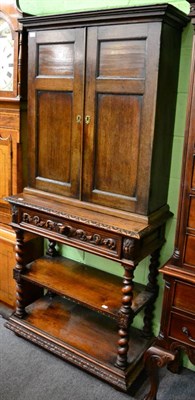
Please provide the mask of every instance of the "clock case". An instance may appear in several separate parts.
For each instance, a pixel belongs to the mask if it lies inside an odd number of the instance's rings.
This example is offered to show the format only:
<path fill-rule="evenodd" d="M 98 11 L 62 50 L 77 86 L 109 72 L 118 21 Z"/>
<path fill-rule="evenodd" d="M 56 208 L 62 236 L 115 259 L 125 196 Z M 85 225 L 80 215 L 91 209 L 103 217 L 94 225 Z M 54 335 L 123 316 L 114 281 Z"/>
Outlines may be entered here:
<path fill-rule="evenodd" d="M 13 80 L 13 90 L 7 91 L 0 89 L 0 101 L 9 99 L 12 101 L 20 100 L 21 96 L 26 98 L 26 85 L 21 85 L 21 76 L 24 76 L 22 69 L 27 69 L 27 62 L 23 59 L 23 62 L 21 62 L 24 56 L 27 52 L 22 52 L 25 40 L 25 39 L 22 35 L 22 27 L 18 20 L 23 14 L 22 14 L 15 3 L 18 3 L 14 0 L 2 0 L 0 4 L 0 19 L 3 19 L 9 26 L 12 34 L 12 38 L 14 42 L 13 49 L 14 47 L 14 54 L 13 61 L 14 65 Z"/>
<path fill-rule="evenodd" d="M 11 312 L 15 306 L 15 283 L 13 279 L 13 269 L 15 262 L 15 234 L 12 228 L 10 227 L 11 215 L 10 207 L 4 199 L 6 195 L 13 195 L 19 192 L 26 184 L 24 164 L 26 164 L 26 160 L 27 116 L 27 45 L 26 34 L 22 30 L 22 25 L 17 20 L 24 15 L 17 6 L 17 0 L 0 0 L 0 17 L 8 23 L 12 33 L 12 37 L 14 41 L 14 63 L 13 86 L 13 91 L 0 91 L 0 168 L 1 172 L 0 187 L 0 315 L 7 316 Z M 33 237 L 28 235 L 25 240 L 26 244 L 25 246 L 29 246 Z M 42 247 L 40 243 L 37 246 L 37 252 L 39 255 Z"/>

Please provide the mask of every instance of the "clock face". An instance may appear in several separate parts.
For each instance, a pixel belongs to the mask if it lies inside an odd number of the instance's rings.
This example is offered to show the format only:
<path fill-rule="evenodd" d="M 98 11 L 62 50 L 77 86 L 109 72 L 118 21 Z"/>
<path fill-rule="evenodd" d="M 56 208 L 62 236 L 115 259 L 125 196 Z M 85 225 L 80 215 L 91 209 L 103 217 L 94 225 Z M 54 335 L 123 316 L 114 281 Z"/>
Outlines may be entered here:
<path fill-rule="evenodd" d="M 0 18 L 0 91 L 13 91 L 13 83 L 14 63 L 14 42 L 9 24 L 2 18 Z"/>

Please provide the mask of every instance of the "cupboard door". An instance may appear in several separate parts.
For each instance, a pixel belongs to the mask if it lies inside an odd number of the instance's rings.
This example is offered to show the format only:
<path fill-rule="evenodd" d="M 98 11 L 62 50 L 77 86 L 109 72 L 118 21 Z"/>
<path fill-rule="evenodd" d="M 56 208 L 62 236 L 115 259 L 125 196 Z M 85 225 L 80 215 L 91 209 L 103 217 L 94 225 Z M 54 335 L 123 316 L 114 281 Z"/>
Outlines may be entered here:
<path fill-rule="evenodd" d="M 128 211 L 145 213 L 147 209 L 149 190 L 144 188 L 149 188 L 151 164 L 151 151 L 154 128 L 154 119 L 158 73 L 158 61 L 160 33 L 160 27 L 157 23 L 152 29 L 148 23 L 113 26 L 90 27 L 88 30 L 85 114 L 86 118 L 84 140 L 84 159 L 83 200 Z"/>
<path fill-rule="evenodd" d="M 30 179 L 29 183 L 31 187 L 61 195 L 73 197 L 79 197 L 80 190 L 82 134 L 84 78 L 85 44 L 85 29 L 60 29 L 62 30 L 33 32 L 29 33 L 29 124 L 29 137 Z"/>

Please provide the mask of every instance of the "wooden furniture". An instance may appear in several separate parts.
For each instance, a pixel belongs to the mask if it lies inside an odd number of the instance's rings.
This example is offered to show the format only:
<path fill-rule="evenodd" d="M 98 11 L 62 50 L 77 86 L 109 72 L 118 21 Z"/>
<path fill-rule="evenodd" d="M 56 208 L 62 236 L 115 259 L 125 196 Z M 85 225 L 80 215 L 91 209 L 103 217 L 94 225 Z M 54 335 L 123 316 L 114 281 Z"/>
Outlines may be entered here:
<path fill-rule="evenodd" d="M 187 354 L 191 362 L 195 365 L 195 125 L 194 121 L 195 109 L 195 34 L 193 37 L 193 44 L 191 68 L 191 76 L 188 102 L 186 126 L 180 194 L 175 244 L 175 250 L 172 257 L 160 271 L 162 272 L 165 280 L 165 286 L 162 312 L 160 333 L 154 344 L 148 350 L 145 355 L 146 366 L 148 370 L 151 382 L 150 392 L 146 395 L 145 400 L 155 400 L 159 382 L 158 375 L 158 368 L 167 365 L 172 372 L 178 372 L 181 364 L 180 355 L 181 350 Z M 191 15 L 193 27 L 195 27 L 195 2 L 192 2 L 190 15 Z"/>
<path fill-rule="evenodd" d="M 27 76 L 27 37 L 22 31 L 22 26 L 17 19 L 22 17 L 22 13 L 17 7 L 16 0 L 1 0 L 0 5 L 0 51 L 1 55 L 0 66 L 1 71 L 0 78 L 0 168 L 1 172 L 0 187 L 0 314 L 6 316 L 10 314 L 15 306 L 16 297 L 15 294 L 15 282 L 13 278 L 13 269 L 15 262 L 15 233 L 9 225 L 11 220 L 11 214 L 10 207 L 3 197 L 20 192 L 26 184 L 26 172 L 23 166 L 26 162 L 27 110 L 26 100 Z M 25 241 L 31 240 L 32 236 L 27 235 Z"/>
<path fill-rule="evenodd" d="M 13 267 L 15 263 L 15 233 L 8 225 L 11 219 L 10 207 L 3 197 L 14 194 L 22 190 L 21 151 L 21 125 L 25 124 L 26 114 L 25 110 L 26 108 L 25 104 L 21 99 L 20 93 L 21 81 L 21 69 L 20 71 L 21 62 L 22 46 L 24 46 L 24 42 L 21 35 L 21 24 L 18 23 L 17 18 L 21 17 L 21 14 L 17 8 L 15 1 L 1 1 L 0 10 L 0 39 L 1 61 L 0 96 L 0 166 L 1 172 L 0 195 L 0 313 L 4 309 L 3 304 L 15 307 L 15 283 L 13 279 Z"/>
<path fill-rule="evenodd" d="M 1 150 L 0 166 L 2 171 L 0 189 L 0 222 L 7 225 L 11 219 L 10 207 L 3 197 L 14 194 L 23 189 L 23 176 L 22 165 L 21 142 L 25 141 L 26 125 L 26 81 L 27 75 L 26 44 L 25 34 L 22 35 L 22 25 L 18 22 L 18 18 L 22 16 L 16 4 L 15 0 L 1 1 L 0 18 L 0 38 L 1 60 L 0 97 L 0 152 Z"/>
<path fill-rule="evenodd" d="M 15 278 L 17 286 L 17 303 L 15 313 L 9 319 L 6 326 L 18 334 L 67 360 L 124 391 L 129 389 L 143 368 L 143 354 L 152 342 L 152 313 L 158 290 L 157 281 L 159 251 L 164 242 L 165 223 L 170 216 L 167 197 L 176 98 L 181 31 L 188 19 L 183 13 L 169 5 L 161 5 L 59 15 L 23 18 L 21 22 L 28 33 L 29 57 L 28 78 L 29 186 L 20 194 L 7 198 L 12 207 L 12 225 L 17 235 Z M 113 275 L 114 269 L 106 273 L 58 255 L 57 243 L 66 244 L 102 257 L 102 264 L 107 259 L 118 261 L 124 269 L 123 279 Z M 47 255 L 27 264 L 23 240 L 24 231 L 49 239 Z M 133 274 L 138 263 L 151 254 L 147 286 L 134 283 Z M 27 282 L 44 289 L 44 296 L 25 308 L 25 289 Z M 144 308 L 143 330 L 132 329 L 133 319 Z"/>

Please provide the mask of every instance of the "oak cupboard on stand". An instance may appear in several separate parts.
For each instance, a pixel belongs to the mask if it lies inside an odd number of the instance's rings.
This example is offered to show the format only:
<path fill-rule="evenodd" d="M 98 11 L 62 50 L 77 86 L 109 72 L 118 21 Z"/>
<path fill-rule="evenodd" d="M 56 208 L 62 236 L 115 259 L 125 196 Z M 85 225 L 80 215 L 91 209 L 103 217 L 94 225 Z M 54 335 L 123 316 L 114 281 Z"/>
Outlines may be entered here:
<path fill-rule="evenodd" d="M 158 375 L 158 368 L 167 365 L 168 369 L 173 372 L 179 372 L 181 364 L 180 355 L 181 351 L 185 352 L 188 356 L 193 365 L 195 362 L 195 124 L 194 120 L 195 110 L 195 35 L 193 35 L 193 39 L 190 82 L 186 124 L 180 194 L 175 242 L 175 249 L 171 258 L 160 270 L 163 274 L 165 281 L 165 286 L 160 330 L 159 335 L 152 346 L 145 352 L 145 363 L 149 373 L 151 384 L 150 392 L 146 395 L 145 400 L 155 400 L 159 382 Z M 190 1 L 191 7 L 190 15 L 194 29 L 195 25 L 195 1 Z"/>
<path fill-rule="evenodd" d="M 181 32 L 189 18 L 171 5 L 158 5 L 23 18 L 20 22 L 28 33 L 28 157 L 29 161 L 28 186 L 19 194 L 7 198 L 12 207 L 12 226 L 17 235 L 15 277 L 17 288 L 17 302 L 15 311 L 6 324 L 9 329 L 124 391 L 130 388 L 143 369 L 143 354 L 153 341 L 152 318 L 155 300 L 158 292 L 157 279 L 160 249 L 165 240 L 165 224 L 170 215 L 167 198 L 177 87 Z M 103 265 L 105 258 L 119 262 L 124 270 L 124 278 L 115 276 L 114 268 L 108 273 L 68 259 L 59 254 L 58 244 L 64 244 L 100 256 Z M 22 237 L 26 231 L 48 239 L 48 247 L 45 256 L 25 263 L 25 251 Z M 149 255 L 151 256 L 148 274 L 148 282 L 145 286 L 134 282 L 133 275 L 138 263 Z M 25 306 L 25 287 L 27 282 L 42 289 L 43 295 L 30 305 Z M 133 318 L 143 309 L 143 329 L 138 330 L 132 327 Z"/>
<path fill-rule="evenodd" d="M 13 278 L 13 268 L 15 264 L 15 249 L 16 239 L 14 230 L 9 226 L 11 219 L 11 214 L 10 207 L 4 199 L 5 196 L 13 195 L 21 191 L 26 184 L 23 166 L 25 163 L 26 145 L 25 147 L 26 138 L 27 112 L 26 100 L 27 56 L 26 48 L 27 42 L 27 37 L 22 31 L 22 26 L 17 19 L 22 17 L 22 12 L 18 9 L 16 0 L 1 0 L 0 3 L 0 169 L 1 173 L 0 180 L 0 314 L 6 316 L 13 312 L 16 303 L 15 288 L 15 282 Z M 25 246 L 28 246 L 28 242 L 32 239 L 32 235 L 25 234 Z M 36 255 L 41 254 L 41 245 L 37 245 L 37 250 Z"/>

